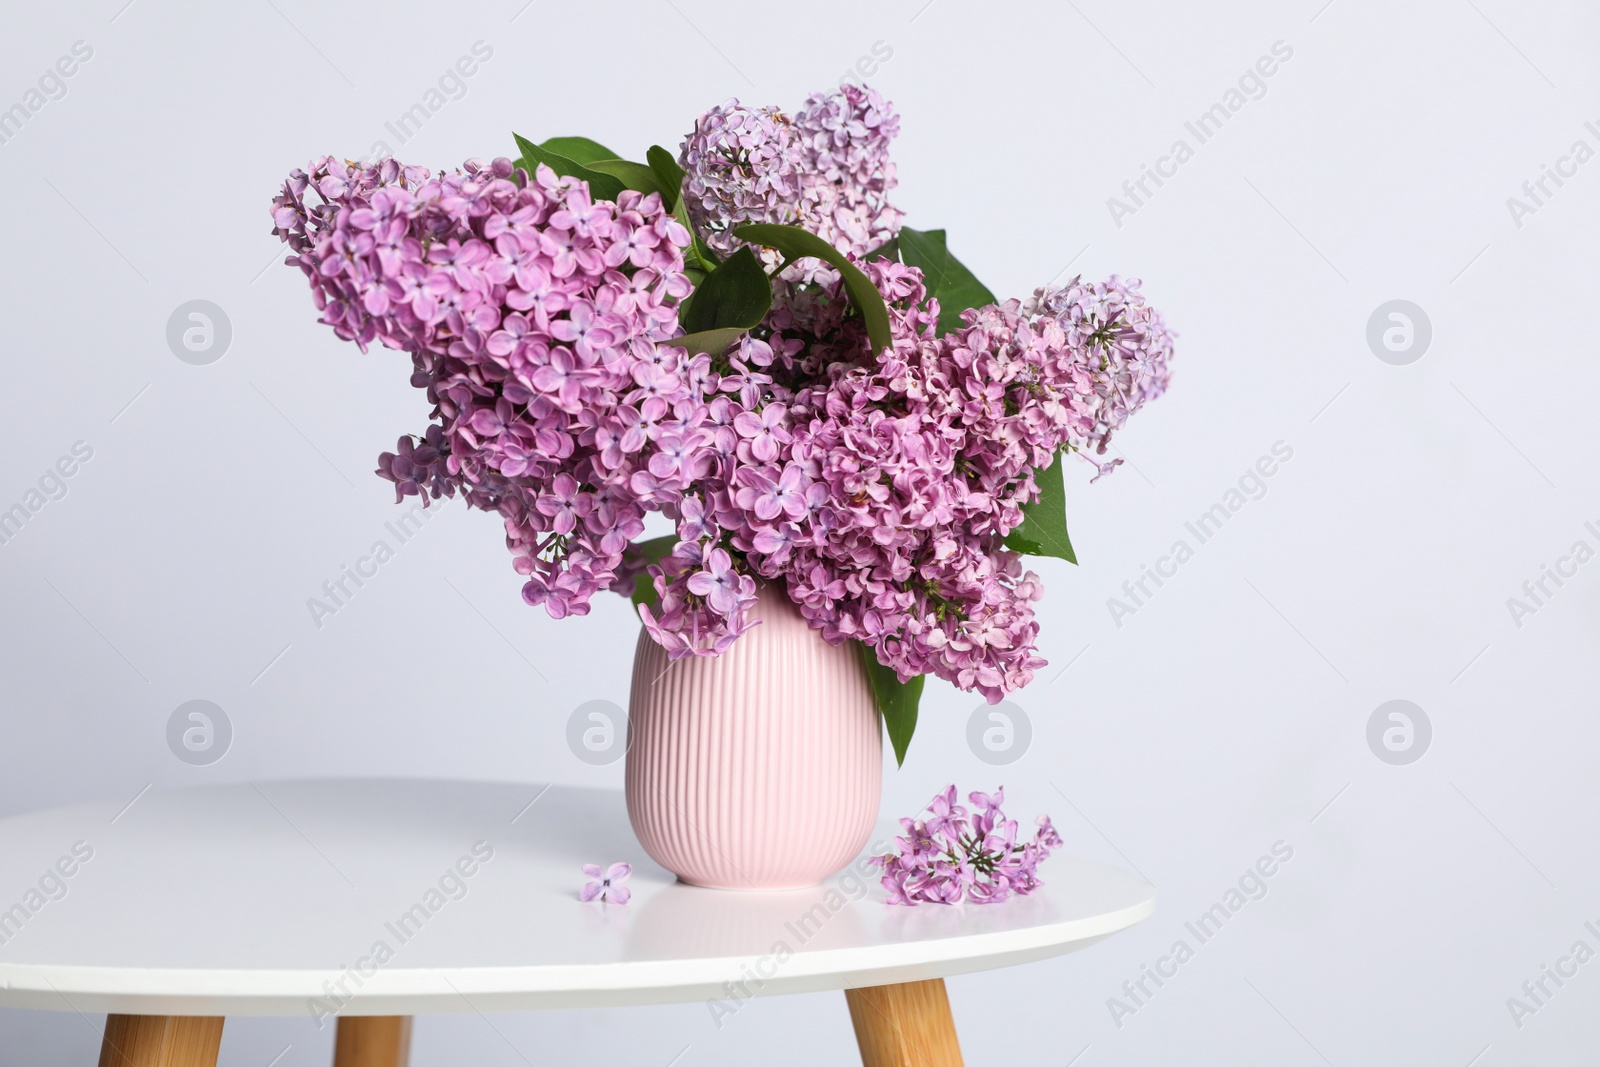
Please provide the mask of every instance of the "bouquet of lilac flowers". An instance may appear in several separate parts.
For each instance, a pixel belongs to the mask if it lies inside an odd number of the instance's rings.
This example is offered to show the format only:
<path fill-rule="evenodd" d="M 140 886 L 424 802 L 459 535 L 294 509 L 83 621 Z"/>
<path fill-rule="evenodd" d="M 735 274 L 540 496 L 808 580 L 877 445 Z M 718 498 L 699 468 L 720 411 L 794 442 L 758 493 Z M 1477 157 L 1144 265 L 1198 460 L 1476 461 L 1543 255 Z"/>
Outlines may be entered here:
<path fill-rule="evenodd" d="M 1037 878 L 1037 865 L 1063 842 L 1047 815 L 1038 817 L 1034 839 L 1018 844 L 1018 822 L 1008 819 L 1000 808 L 1004 801 L 1003 788 L 991 795 L 975 791 L 968 796 L 976 811 L 958 805 L 954 783 L 931 800 L 925 819 L 900 819 L 907 836 L 895 838 L 895 851 L 870 860 L 885 871 L 882 880 L 890 904 L 957 903 L 965 898 L 977 903 L 993 903 L 1028 894 L 1044 883 Z"/>
<path fill-rule="evenodd" d="M 292 173 L 273 205 L 274 227 L 309 280 L 322 323 L 363 348 L 373 341 L 411 355 L 413 381 L 433 406 L 430 426 L 380 456 L 378 471 L 403 496 L 454 497 L 501 516 L 524 600 L 557 618 L 585 614 L 601 589 L 632 596 L 648 633 L 675 657 L 720 655 L 749 627 L 759 581 L 782 590 L 830 643 L 857 642 L 900 759 L 913 729 L 923 675 L 932 674 L 998 702 L 1041 668 L 1033 606 L 1043 589 L 1025 554 L 1076 560 L 1067 534 L 1061 456 L 1091 456 L 1097 479 L 1121 462 L 1103 460 L 1112 433 L 1168 384 L 1173 337 L 1131 279 L 1041 287 L 1027 302 L 999 301 L 948 251 L 943 230 L 911 230 L 888 199 L 897 179 L 887 153 L 899 119 L 878 94 L 851 86 L 810 97 L 797 115 L 730 102 L 702 114 L 676 155 L 653 146 L 640 164 L 585 138 L 517 139 L 520 154 L 440 174 L 391 160 L 361 165 L 324 157 Z M 675 534 L 641 541 L 647 512 L 671 519 Z"/>

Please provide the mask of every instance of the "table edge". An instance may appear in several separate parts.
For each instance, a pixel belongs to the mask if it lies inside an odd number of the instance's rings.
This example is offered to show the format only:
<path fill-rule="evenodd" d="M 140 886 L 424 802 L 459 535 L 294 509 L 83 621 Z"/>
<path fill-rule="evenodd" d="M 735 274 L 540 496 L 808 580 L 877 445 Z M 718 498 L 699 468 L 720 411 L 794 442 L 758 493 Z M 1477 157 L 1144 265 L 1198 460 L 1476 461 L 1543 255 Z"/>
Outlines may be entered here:
<path fill-rule="evenodd" d="M 335 970 L 172 969 L 0 963 L 0 1007 L 92 1013 L 261 1016 L 313 1015 L 322 1026 L 335 1013 L 353 1016 L 565 1009 L 748 999 L 730 985 L 743 981 L 750 997 L 813 992 L 949 977 L 1033 962 L 1076 951 L 1148 918 L 1156 908 L 1153 888 L 1143 900 L 1118 910 L 1047 926 L 861 948 L 821 949 L 797 953 L 758 985 L 750 976 L 764 957 L 731 957 L 590 964 L 460 968 L 399 968 L 380 970 L 343 1004 L 325 994 L 324 985 L 347 973 Z"/>

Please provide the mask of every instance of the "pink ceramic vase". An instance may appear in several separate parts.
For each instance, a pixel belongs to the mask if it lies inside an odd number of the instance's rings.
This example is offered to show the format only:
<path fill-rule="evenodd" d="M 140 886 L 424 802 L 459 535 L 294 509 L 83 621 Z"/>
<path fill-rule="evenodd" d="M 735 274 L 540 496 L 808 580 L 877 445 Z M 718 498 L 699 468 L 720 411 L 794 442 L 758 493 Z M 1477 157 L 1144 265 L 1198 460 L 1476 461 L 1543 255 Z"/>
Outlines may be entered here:
<path fill-rule="evenodd" d="M 763 586 L 754 613 L 761 624 L 746 632 L 720 657 L 687 657 L 671 663 L 662 648 L 641 631 L 636 650 L 629 712 L 626 793 L 631 824 L 646 853 L 688 883 L 722 889 L 777 890 L 814 886 L 849 863 L 866 843 L 878 814 L 882 769 L 880 725 L 870 685 L 855 648 L 830 645 L 809 625 L 779 586 Z"/>

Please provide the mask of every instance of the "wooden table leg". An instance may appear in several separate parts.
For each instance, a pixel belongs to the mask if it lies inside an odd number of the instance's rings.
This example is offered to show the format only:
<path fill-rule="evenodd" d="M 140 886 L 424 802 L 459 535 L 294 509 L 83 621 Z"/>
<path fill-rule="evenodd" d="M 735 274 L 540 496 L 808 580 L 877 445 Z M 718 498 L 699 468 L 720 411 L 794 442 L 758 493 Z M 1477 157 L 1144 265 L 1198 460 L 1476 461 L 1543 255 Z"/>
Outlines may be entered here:
<path fill-rule="evenodd" d="M 412 1025 L 412 1016 L 345 1016 L 338 1019 L 334 1062 L 334 1067 L 408 1067 Z"/>
<path fill-rule="evenodd" d="M 221 1017 L 142 1016 L 113 1014 L 107 1016 L 98 1067 L 215 1067 L 224 1024 Z"/>
<path fill-rule="evenodd" d="M 943 979 L 900 984 L 846 989 L 846 995 L 864 1067 L 962 1067 L 963 1062 Z"/>

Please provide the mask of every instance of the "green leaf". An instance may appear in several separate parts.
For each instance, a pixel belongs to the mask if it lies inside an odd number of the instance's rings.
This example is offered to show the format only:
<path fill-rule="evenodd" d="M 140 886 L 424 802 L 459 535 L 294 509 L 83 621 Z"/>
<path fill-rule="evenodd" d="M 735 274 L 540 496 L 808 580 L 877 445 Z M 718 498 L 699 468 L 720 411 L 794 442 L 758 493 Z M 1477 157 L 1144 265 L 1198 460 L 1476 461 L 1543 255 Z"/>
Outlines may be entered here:
<path fill-rule="evenodd" d="M 582 165 L 588 165 L 601 160 L 617 159 L 619 154 L 590 139 L 582 137 L 554 137 L 546 140 L 539 146 L 550 152 L 564 157 Z"/>
<path fill-rule="evenodd" d="M 680 310 L 680 321 L 688 334 L 732 326 L 746 331 L 759 324 L 770 309 L 773 298 L 771 282 L 757 257 L 748 247 L 742 247 L 714 269 L 686 300 Z"/>
<path fill-rule="evenodd" d="M 746 327 L 724 327 L 683 335 L 664 343 L 684 347 L 691 356 L 703 353 L 719 356 L 749 331 Z"/>
<path fill-rule="evenodd" d="M 886 729 L 897 760 L 897 766 L 903 766 L 904 757 L 917 723 L 918 707 L 926 676 L 920 675 L 905 683 L 900 682 L 895 671 L 879 663 L 874 648 L 857 640 L 856 646 L 865 670 L 871 683 L 877 705 L 883 717 Z"/>
<path fill-rule="evenodd" d="M 679 540 L 676 535 L 668 535 L 639 542 L 632 546 L 640 551 L 650 563 L 657 563 L 668 554 Z M 635 587 L 630 599 L 636 607 L 643 604 L 655 605 L 659 599 L 649 573 L 641 573 L 635 577 Z"/>
<path fill-rule="evenodd" d="M 646 155 L 648 164 L 655 175 L 662 190 L 668 211 L 675 211 L 680 198 L 685 173 L 670 153 L 660 146 L 651 146 Z"/>
<path fill-rule="evenodd" d="M 680 321 L 687 332 L 684 336 L 674 339 L 672 343 L 682 345 L 693 355 L 703 352 L 719 355 L 749 330 L 760 324 L 770 309 L 772 301 L 771 282 L 754 253 L 748 247 L 740 249 L 710 272 L 680 307 Z"/>
<path fill-rule="evenodd" d="M 937 298 L 941 304 L 937 332 L 940 336 L 962 325 L 961 311 L 996 303 L 995 295 L 947 250 L 945 230 L 919 231 L 903 226 L 897 239 L 902 262 L 922 271 L 928 296 Z"/>
<path fill-rule="evenodd" d="M 821 238 L 799 227 L 774 224 L 746 224 L 733 231 L 735 237 L 775 249 L 790 259 L 807 257 L 823 259 L 840 271 L 847 291 L 853 304 L 865 323 L 874 355 L 893 345 L 887 307 L 881 294 L 865 274 L 844 255 Z"/>
<path fill-rule="evenodd" d="M 635 190 L 646 194 L 663 192 L 653 170 L 644 164 L 618 159 L 596 160 L 588 164 L 589 168 L 614 177 L 621 181 L 627 189 Z"/>
<path fill-rule="evenodd" d="M 692 240 L 690 247 L 684 251 L 686 266 L 695 267 L 705 272 L 712 272 L 721 262 L 718 256 L 705 244 L 696 231 L 688 213 L 687 201 L 680 197 L 674 210 L 675 219 L 690 233 Z"/>
<path fill-rule="evenodd" d="M 692 236 L 692 244 L 686 255 L 686 265 L 693 260 L 697 260 L 701 269 L 708 272 L 713 271 L 722 261 L 720 257 L 706 245 L 695 230 L 687 214 L 684 201 L 680 200 L 678 208 L 679 221 Z"/>
<path fill-rule="evenodd" d="M 861 257 L 863 261 L 870 261 L 879 258 L 885 258 L 893 262 L 900 262 L 900 248 L 898 238 L 892 238 L 888 241 L 868 251 Z"/>
<path fill-rule="evenodd" d="M 1041 494 L 1036 500 L 1022 506 L 1023 522 L 1005 538 L 1005 547 L 1024 554 L 1059 558 L 1074 564 L 1078 563 L 1068 535 L 1063 470 L 1066 452 L 1062 450 L 1048 467 L 1036 469 L 1033 476 Z"/>
<path fill-rule="evenodd" d="M 614 200 L 626 187 L 618 178 L 592 169 L 567 157 L 535 144 L 520 135 L 513 134 L 522 156 L 517 163 L 533 178 L 537 164 L 542 163 L 548 166 L 559 175 L 576 177 L 588 183 L 591 195 L 595 199 Z"/>

